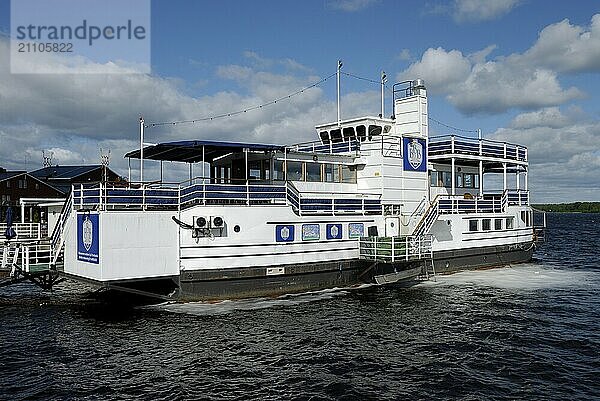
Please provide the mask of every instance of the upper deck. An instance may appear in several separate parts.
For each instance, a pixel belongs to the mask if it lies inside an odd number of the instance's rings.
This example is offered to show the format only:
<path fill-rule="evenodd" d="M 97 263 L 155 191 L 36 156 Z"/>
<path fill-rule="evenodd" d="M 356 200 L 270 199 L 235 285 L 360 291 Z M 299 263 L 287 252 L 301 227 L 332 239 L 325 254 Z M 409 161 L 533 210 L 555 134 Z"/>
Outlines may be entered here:
<path fill-rule="evenodd" d="M 429 161 L 446 161 L 452 158 L 463 160 L 481 160 L 489 162 L 508 163 L 527 166 L 528 162 L 527 148 L 525 146 L 486 139 L 477 139 L 451 135 L 430 138 L 428 148 Z"/>

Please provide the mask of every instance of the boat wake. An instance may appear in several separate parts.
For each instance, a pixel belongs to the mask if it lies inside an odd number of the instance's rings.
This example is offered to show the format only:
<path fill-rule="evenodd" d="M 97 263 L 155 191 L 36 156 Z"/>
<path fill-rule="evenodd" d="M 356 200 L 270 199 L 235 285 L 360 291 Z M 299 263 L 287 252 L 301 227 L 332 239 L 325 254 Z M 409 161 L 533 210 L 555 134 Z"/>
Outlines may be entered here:
<path fill-rule="evenodd" d="M 149 306 L 141 307 L 147 309 L 202 316 L 211 315 L 219 315 L 242 311 L 255 310 L 282 307 L 287 307 L 305 303 L 323 301 L 346 295 L 352 290 L 372 286 L 372 284 L 367 284 L 362 286 L 349 288 L 337 288 L 294 294 L 286 294 L 281 296 L 270 298 L 254 298 L 235 300 L 227 300 L 216 302 L 165 303 Z"/>
<path fill-rule="evenodd" d="M 599 271 L 562 269 L 531 263 L 508 267 L 480 270 L 465 271 L 447 275 L 439 275 L 433 280 L 422 282 L 418 286 L 453 286 L 468 285 L 483 286 L 507 289 L 534 289 L 597 286 L 600 282 L 600 275 Z"/>

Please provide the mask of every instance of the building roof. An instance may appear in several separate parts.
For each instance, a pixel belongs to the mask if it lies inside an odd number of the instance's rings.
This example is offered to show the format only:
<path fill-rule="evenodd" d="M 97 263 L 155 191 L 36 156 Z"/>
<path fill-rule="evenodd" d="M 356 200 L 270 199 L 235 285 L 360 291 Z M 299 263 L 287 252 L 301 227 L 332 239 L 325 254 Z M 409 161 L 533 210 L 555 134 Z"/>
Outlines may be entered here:
<path fill-rule="evenodd" d="M 194 163 L 205 161 L 211 163 L 214 159 L 230 153 L 241 152 L 246 149 L 253 151 L 284 151 L 285 147 L 282 145 L 228 142 L 197 140 L 191 140 L 162 143 L 144 147 L 144 159 L 171 161 Z M 140 158 L 140 149 L 126 153 L 125 158 Z"/>
<path fill-rule="evenodd" d="M 29 174 L 39 179 L 65 180 L 69 181 L 75 179 L 80 176 L 100 168 L 103 166 L 99 165 L 69 165 L 67 166 L 52 166 L 46 167 L 30 172 Z"/>
<path fill-rule="evenodd" d="M 25 171 L 7 171 L 3 172 L 0 172 L 0 181 L 3 181 L 17 176 L 22 175 L 26 173 Z"/>

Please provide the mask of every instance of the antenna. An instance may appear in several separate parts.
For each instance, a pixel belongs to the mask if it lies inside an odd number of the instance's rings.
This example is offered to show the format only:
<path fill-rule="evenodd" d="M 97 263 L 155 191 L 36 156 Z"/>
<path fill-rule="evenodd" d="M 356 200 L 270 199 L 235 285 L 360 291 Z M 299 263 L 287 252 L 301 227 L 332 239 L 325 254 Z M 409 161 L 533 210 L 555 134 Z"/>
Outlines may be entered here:
<path fill-rule="evenodd" d="M 338 60 L 337 68 L 336 72 L 337 78 L 337 120 L 338 126 L 340 126 L 341 118 L 340 97 L 340 71 L 342 67 L 343 64 L 341 60 Z"/>
<path fill-rule="evenodd" d="M 43 166 L 44 167 L 51 167 L 53 162 L 53 158 L 54 152 L 50 151 L 47 154 L 46 151 L 42 150 Z"/>
<path fill-rule="evenodd" d="M 110 148 L 106 154 L 101 147 L 100 149 L 100 161 L 102 168 L 102 182 L 107 182 L 108 179 L 107 174 L 107 168 L 110 163 L 110 158 L 111 152 Z"/>
<path fill-rule="evenodd" d="M 385 119 L 385 85 L 387 81 L 387 77 L 385 71 L 382 71 L 381 74 L 381 117 Z"/>

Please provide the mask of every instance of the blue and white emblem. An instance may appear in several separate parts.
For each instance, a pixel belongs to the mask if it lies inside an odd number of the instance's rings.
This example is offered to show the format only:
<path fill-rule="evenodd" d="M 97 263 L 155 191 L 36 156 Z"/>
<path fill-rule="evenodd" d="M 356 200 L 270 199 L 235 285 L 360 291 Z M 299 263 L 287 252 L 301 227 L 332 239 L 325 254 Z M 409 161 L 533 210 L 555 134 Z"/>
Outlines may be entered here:
<path fill-rule="evenodd" d="M 288 227 L 284 226 L 281 230 L 280 232 L 281 238 L 285 241 L 287 241 L 289 239 L 290 235 L 290 231 Z"/>
<path fill-rule="evenodd" d="M 85 218 L 82 224 L 82 241 L 86 251 L 90 251 L 93 241 L 93 225 L 91 221 L 88 216 L 85 216 Z"/>
<path fill-rule="evenodd" d="M 337 238 L 339 234 L 339 229 L 337 225 L 332 225 L 330 229 L 330 234 L 332 238 Z"/>
<path fill-rule="evenodd" d="M 408 160 L 413 169 L 418 170 L 421 165 L 423 161 L 423 147 L 421 143 L 416 139 L 412 139 L 408 144 Z"/>
<path fill-rule="evenodd" d="M 293 242 L 295 238 L 294 239 L 295 235 L 294 225 L 277 225 L 275 228 L 275 232 L 276 242 Z"/>

